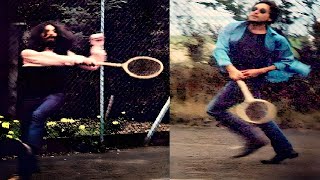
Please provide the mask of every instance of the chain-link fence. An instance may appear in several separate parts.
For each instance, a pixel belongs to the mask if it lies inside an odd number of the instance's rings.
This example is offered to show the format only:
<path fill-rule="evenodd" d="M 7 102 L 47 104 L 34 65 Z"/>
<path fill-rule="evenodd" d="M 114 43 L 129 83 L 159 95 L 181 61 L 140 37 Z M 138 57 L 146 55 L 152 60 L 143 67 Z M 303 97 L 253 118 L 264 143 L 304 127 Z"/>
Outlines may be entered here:
<path fill-rule="evenodd" d="M 212 54 L 218 35 L 222 28 L 228 24 L 237 20 L 245 20 L 253 5 L 259 1 L 219 0 L 208 1 L 204 0 L 170 0 L 170 47 L 171 95 L 173 96 L 171 108 L 171 121 L 176 122 L 180 122 L 182 117 L 191 121 L 207 118 L 205 110 L 208 103 L 216 92 L 224 85 L 225 81 L 213 59 Z M 281 0 L 275 0 L 281 10 L 281 15 L 277 22 L 271 26 L 282 34 L 290 41 L 295 57 L 305 63 L 311 65 L 312 69 L 311 73 L 307 78 L 301 79 L 297 77 L 288 82 L 274 84 L 264 90 L 264 92 L 271 101 L 279 104 L 279 115 L 281 118 L 281 123 L 288 127 L 299 127 L 310 122 L 310 127 L 315 128 L 320 107 L 319 100 L 320 87 L 318 82 L 319 76 L 319 62 L 320 56 L 319 35 L 319 19 L 320 5 L 318 0 L 314 1 L 308 0 L 295 0 L 291 1 Z M 305 124 L 301 118 L 307 111 L 310 115 L 303 117 L 311 120 Z M 297 93 L 304 92 L 308 97 L 298 98 Z M 180 106 L 185 106 L 185 111 L 180 110 Z M 294 111 L 287 110 L 291 107 Z"/>
<path fill-rule="evenodd" d="M 15 117 L 17 112 L 17 104 L 19 100 L 19 73 L 23 67 L 20 53 L 26 46 L 31 28 L 40 23 L 50 20 L 58 21 L 66 25 L 76 35 L 76 41 L 71 51 L 81 55 L 89 56 L 90 52 L 89 36 L 94 33 L 101 32 L 102 25 L 104 27 L 105 43 L 105 49 L 108 55 L 107 62 L 124 63 L 130 58 L 137 56 L 149 56 L 159 59 L 164 64 L 164 70 L 158 77 L 146 80 L 134 79 L 124 72 L 122 68 L 104 67 L 104 73 L 100 74 L 100 70 L 90 71 L 75 67 L 68 67 L 68 77 L 64 79 L 66 86 L 66 101 L 62 108 L 49 119 L 49 126 L 55 125 L 55 121 L 62 119 L 71 121 L 80 120 L 77 126 L 83 125 L 99 135 L 99 118 L 101 105 L 105 105 L 104 115 L 111 95 L 115 98 L 107 120 L 123 118 L 128 121 L 153 122 L 162 108 L 169 96 L 169 8 L 169 1 L 112 0 L 108 1 L 84 0 L 72 0 L 68 1 L 58 0 L 34 0 L 30 1 L 18 0 L 11 0 L 8 5 L 10 26 L 9 31 L 9 55 L 8 62 L 9 66 L 8 78 L 8 116 Z M 104 92 L 100 90 L 101 77 L 104 81 Z M 168 115 L 166 115 L 162 122 L 168 122 Z M 104 99 L 100 100 L 102 92 Z M 103 7 L 100 2 L 104 2 Z"/>

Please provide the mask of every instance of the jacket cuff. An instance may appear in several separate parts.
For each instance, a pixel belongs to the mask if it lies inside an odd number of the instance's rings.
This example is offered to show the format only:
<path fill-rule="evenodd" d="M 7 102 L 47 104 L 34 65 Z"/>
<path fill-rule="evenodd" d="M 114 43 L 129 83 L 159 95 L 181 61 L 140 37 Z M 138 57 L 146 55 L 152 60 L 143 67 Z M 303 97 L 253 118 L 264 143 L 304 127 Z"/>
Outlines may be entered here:
<path fill-rule="evenodd" d="M 284 70 L 286 67 L 287 66 L 283 63 L 279 62 L 276 62 L 272 64 L 276 67 L 276 69 L 280 70 Z"/>

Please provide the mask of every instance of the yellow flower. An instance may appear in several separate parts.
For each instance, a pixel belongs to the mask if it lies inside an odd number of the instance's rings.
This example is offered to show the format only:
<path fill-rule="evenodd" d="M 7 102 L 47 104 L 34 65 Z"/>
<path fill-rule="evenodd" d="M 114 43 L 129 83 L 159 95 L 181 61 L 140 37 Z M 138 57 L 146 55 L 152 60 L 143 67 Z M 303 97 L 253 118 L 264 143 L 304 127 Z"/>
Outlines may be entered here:
<path fill-rule="evenodd" d="M 4 118 L 4 116 L 0 115 L 0 118 Z"/>
<path fill-rule="evenodd" d="M 97 118 L 101 118 L 101 116 L 99 115 L 97 115 Z"/>
<path fill-rule="evenodd" d="M 126 114 L 126 112 L 124 111 L 122 112 L 120 113 L 122 114 Z"/>
<path fill-rule="evenodd" d="M 61 122 L 65 122 L 69 120 L 66 118 L 61 118 L 60 122 L 61 120 Z"/>
<path fill-rule="evenodd" d="M 47 126 L 54 126 L 58 123 L 55 122 L 47 122 Z"/>
<path fill-rule="evenodd" d="M 19 123 L 19 120 L 13 120 L 14 123 Z"/>
<path fill-rule="evenodd" d="M 112 121 L 113 126 L 114 125 L 118 125 L 120 123 L 117 121 Z"/>
<path fill-rule="evenodd" d="M 72 123 L 76 121 L 72 119 L 71 119 L 63 118 L 59 121 L 67 123 Z"/>
<path fill-rule="evenodd" d="M 10 123 L 8 122 L 3 122 L 2 125 L 3 128 L 5 128 L 9 129 L 10 125 Z"/>
<path fill-rule="evenodd" d="M 10 131 L 7 133 L 13 135 L 14 133 L 14 131 Z"/>
<path fill-rule="evenodd" d="M 80 125 L 79 128 L 80 130 L 84 130 L 86 127 L 84 125 Z"/>
<path fill-rule="evenodd" d="M 6 137 L 12 139 L 14 137 L 11 135 L 6 135 Z"/>

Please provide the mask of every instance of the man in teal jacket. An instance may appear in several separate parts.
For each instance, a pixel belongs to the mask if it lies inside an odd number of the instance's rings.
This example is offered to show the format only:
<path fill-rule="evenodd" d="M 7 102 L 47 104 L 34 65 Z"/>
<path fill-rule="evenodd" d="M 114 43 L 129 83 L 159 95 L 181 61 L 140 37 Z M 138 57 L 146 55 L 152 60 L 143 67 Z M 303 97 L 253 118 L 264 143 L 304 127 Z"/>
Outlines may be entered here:
<path fill-rule="evenodd" d="M 209 104 L 207 113 L 215 118 L 232 131 L 243 137 L 246 142 L 243 152 L 233 157 L 237 158 L 247 156 L 267 144 L 259 135 L 252 126 L 227 111 L 231 107 L 238 103 L 243 101 L 243 96 L 236 82 L 238 80 L 244 80 L 249 87 L 255 98 L 260 98 L 260 91 L 261 87 L 266 81 L 273 82 L 279 82 L 286 81 L 295 74 L 299 74 L 306 77 L 310 71 L 310 67 L 294 59 L 289 43 L 286 38 L 280 35 L 269 26 L 272 23 L 276 20 L 279 14 L 279 10 L 276 4 L 272 1 L 260 1 L 255 4 L 250 12 L 246 21 L 235 22 L 227 25 L 219 35 L 213 55 L 222 72 L 228 73 L 230 80 L 225 86 L 213 99 Z M 258 125 L 270 140 L 271 144 L 277 154 L 269 160 L 260 161 L 265 164 L 277 164 L 286 159 L 291 159 L 299 156 L 293 148 L 291 144 L 274 121 Z"/>

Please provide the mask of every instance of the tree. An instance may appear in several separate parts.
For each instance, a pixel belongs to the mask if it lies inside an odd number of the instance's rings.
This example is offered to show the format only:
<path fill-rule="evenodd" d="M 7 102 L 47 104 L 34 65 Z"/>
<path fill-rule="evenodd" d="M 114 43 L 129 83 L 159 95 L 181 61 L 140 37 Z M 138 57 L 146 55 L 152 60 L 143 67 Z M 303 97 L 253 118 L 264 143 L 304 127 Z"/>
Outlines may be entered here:
<path fill-rule="evenodd" d="M 232 13 L 233 15 L 233 19 L 238 20 L 242 20 L 246 19 L 246 13 L 245 8 L 247 4 L 247 3 L 242 1 L 241 3 L 237 3 L 239 2 L 236 0 L 216 0 L 212 3 L 204 2 L 196 2 L 203 5 L 207 8 L 213 8 L 214 10 L 218 10 L 219 7 L 221 7 L 226 10 Z"/>

